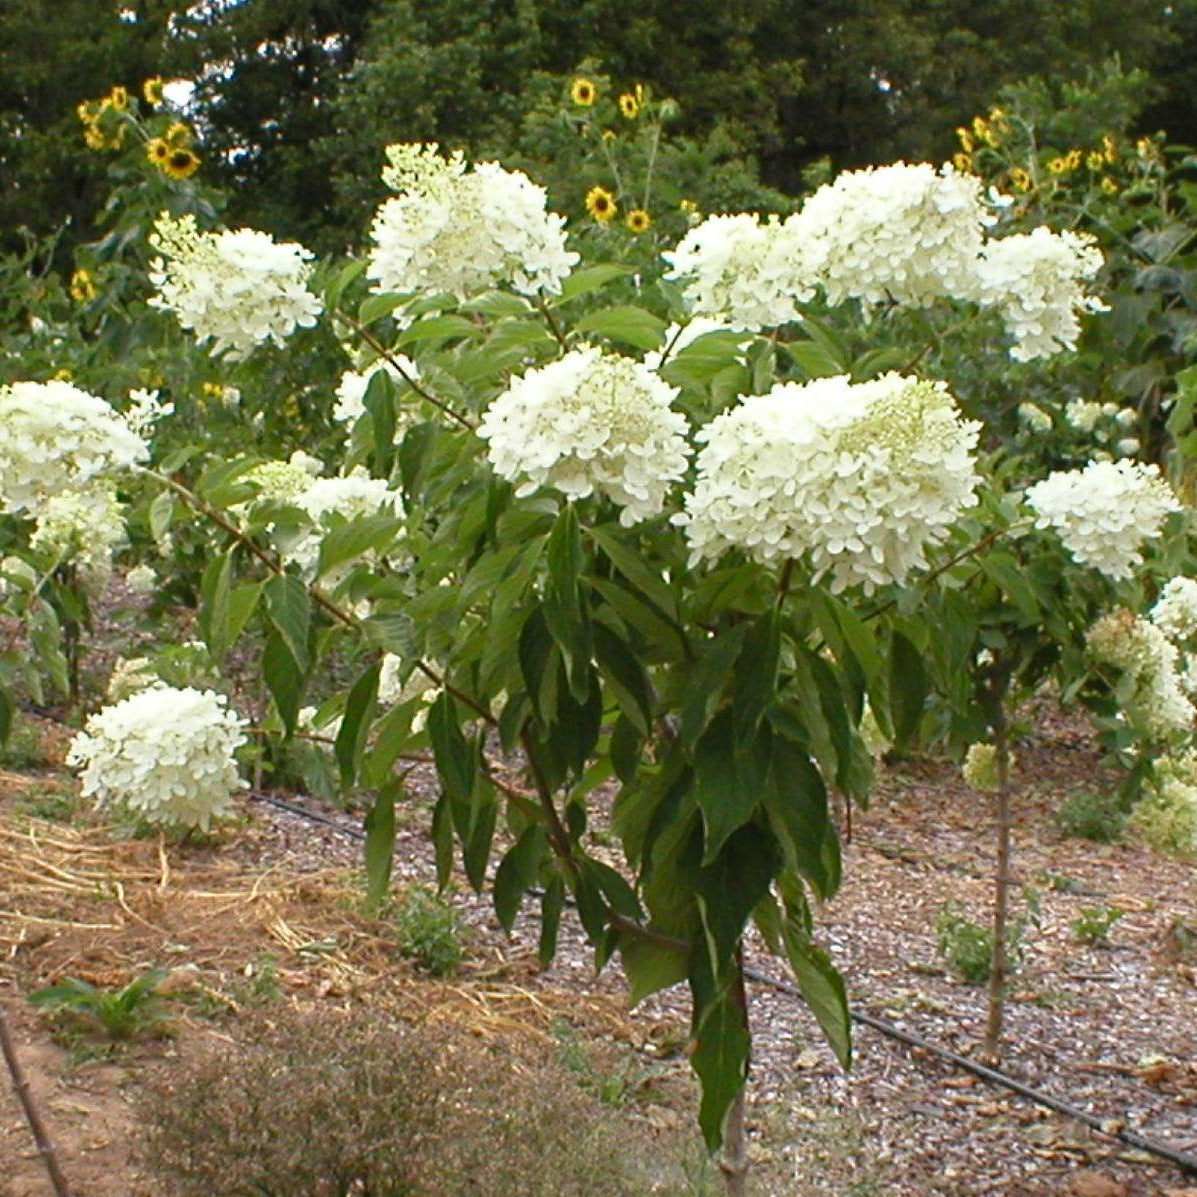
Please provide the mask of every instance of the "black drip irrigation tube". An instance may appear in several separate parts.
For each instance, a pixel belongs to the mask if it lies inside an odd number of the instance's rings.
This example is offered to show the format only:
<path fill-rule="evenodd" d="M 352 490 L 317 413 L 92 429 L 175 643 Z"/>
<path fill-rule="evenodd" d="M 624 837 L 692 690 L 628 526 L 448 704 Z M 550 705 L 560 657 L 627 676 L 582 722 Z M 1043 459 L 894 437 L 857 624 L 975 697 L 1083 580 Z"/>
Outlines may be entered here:
<path fill-rule="evenodd" d="M 853 1022 L 869 1028 L 890 1039 L 929 1053 L 990 1084 L 1007 1089 L 1022 1097 L 1079 1122 L 1107 1137 L 1172 1164 L 1188 1175 L 1197 1176 L 1197 1157 L 1144 1137 L 1132 1131 L 1117 1128 L 1080 1108 L 1024 1083 L 1000 1071 L 933 1043 L 894 1024 L 858 1010 L 852 1010 L 851 1015 Z M 365 833 L 327 816 L 259 792 L 251 796 L 280 809 L 331 827 L 355 839 L 365 840 Z M 791 1000 L 805 1004 L 800 991 L 796 986 L 751 967 L 745 967 L 745 976 L 756 983 L 766 985 Z"/>

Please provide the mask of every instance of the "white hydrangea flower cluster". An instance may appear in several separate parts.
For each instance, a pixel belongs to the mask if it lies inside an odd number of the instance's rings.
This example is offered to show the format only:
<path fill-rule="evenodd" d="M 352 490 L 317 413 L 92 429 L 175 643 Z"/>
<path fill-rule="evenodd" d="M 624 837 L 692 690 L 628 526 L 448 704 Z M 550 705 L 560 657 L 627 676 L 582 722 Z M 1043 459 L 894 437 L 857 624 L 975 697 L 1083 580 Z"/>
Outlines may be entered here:
<path fill-rule="evenodd" d="M 81 770 L 82 794 L 95 797 L 97 807 L 118 806 L 151 823 L 207 830 L 212 820 L 228 815 L 234 795 L 247 786 L 239 777 L 234 753 L 245 742 L 244 721 L 228 708 L 226 697 L 211 691 L 157 685 L 141 690 L 93 715 L 69 744 L 67 764 Z"/>
<path fill-rule="evenodd" d="M 296 328 L 314 325 L 322 309 L 321 300 L 306 287 L 312 269 L 310 252 L 294 242 L 277 243 L 269 234 L 245 228 L 211 233 L 199 233 L 193 214 L 174 219 L 164 212 L 157 220 L 149 243 L 160 256 L 151 263 L 149 278 L 159 293 L 150 301 L 152 305 L 174 313 L 182 327 L 193 332 L 199 342 L 211 341 L 213 353 L 226 353 L 231 360 L 244 359 L 261 343 L 270 342 L 281 346 Z"/>
<path fill-rule="evenodd" d="M 999 789 L 1000 777 L 997 746 L 977 741 L 969 746 L 962 764 L 962 778 L 970 788 L 980 791 L 993 791 Z M 1007 766 L 1008 774 L 1012 774 L 1016 764 L 1014 754 L 1007 752 Z"/>
<path fill-rule="evenodd" d="M 564 218 L 546 211 L 546 192 L 520 172 L 506 170 L 496 163 L 478 163 L 470 171 L 460 153 L 442 158 L 435 143 L 389 145 L 382 179 L 399 194 L 385 201 L 376 214 L 370 234 L 374 243 L 367 272 L 377 291 L 421 294 L 450 293 L 461 299 L 505 281 L 521 294 L 557 293 L 580 256 L 565 248 Z"/>
<path fill-rule="evenodd" d="M 1191 730 L 1197 711 L 1184 692 L 1183 681 L 1179 668 L 1180 652 L 1157 626 L 1125 609 L 1118 609 L 1100 618 L 1089 631 L 1087 641 L 1090 650 L 1098 660 L 1122 670 L 1129 682 L 1129 694 L 1126 700 L 1127 711 L 1155 739 L 1164 739 Z"/>
<path fill-rule="evenodd" d="M 1115 462 L 1096 461 L 1079 470 L 1058 471 L 1027 489 L 1025 498 L 1036 513 L 1036 528 L 1053 528 L 1077 563 L 1094 567 L 1115 581 L 1129 578 L 1143 559 L 1141 548 L 1145 542 L 1159 537 L 1166 516 L 1181 507 L 1157 466 L 1122 460 Z"/>
<path fill-rule="evenodd" d="M 1197 633 L 1197 580 L 1182 576 L 1176 576 L 1169 580 L 1161 590 L 1158 599 L 1148 615 L 1151 620 L 1170 640 L 1180 644 L 1190 641 Z"/>
<path fill-rule="evenodd" d="M 350 474 L 338 477 L 309 479 L 304 491 L 287 501 L 307 514 L 313 526 L 307 533 L 286 547 L 283 553 L 284 559 L 298 563 L 306 578 L 314 577 L 318 566 L 321 541 L 334 522 L 387 512 L 402 517 L 404 510 L 400 493 L 389 489 L 386 480 L 371 478 L 363 468 L 357 466 Z M 350 569 L 351 563 L 347 562 L 330 574 L 328 581 L 331 586 Z"/>
<path fill-rule="evenodd" d="M 15 382 L 0 389 L 0 511 L 11 513 L 37 512 L 50 497 L 86 486 L 94 480 L 109 477 L 147 458 L 149 446 L 105 400 L 64 381 L 41 382 Z"/>
<path fill-rule="evenodd" d="M 301 451 L 297 451 L 286 461 L 273 460 L 262 462 L 245 473 L 243 481 L 257 489 L 257 501 L 281 504 L 294 504 L 306 492 L 323 469 L 323 462 Z"/>
<path fill-rule="evenodd" d="M 1079 318 L 1083 313 L 1108 310 L 1100 298 L 1085 293 L 1084 284 L 1098 274 L 1104 258 L 1091 237 L 1069 231 L 1058 233 L 1042 226 L 1027 234 L 1016 234 L 987 242 L 975 266 L 975 288 L 957 293 L 997 310 L 1014 342 L 1009 355 L 1016 360 L 1027 361 L 1054 355 L 1062 349 L 1074 349 L 1081 331 Z"/>
<path fill-rule="evenodd" d="M 699 432 L 698 481 L 676 521 L 685 526 L 693 562 L 715 558 L 734 547 L 763 563 L 806 557 L 816 577 L 830 575 L 833 592 L 860 584 L 867 595 L 925 565 L 927 549 L 943 540 L 961 512 L 977 504 L 978 477 L 972 456 L 980 425 L 963 420 L 943 384 L 893 374 L 855 385 L 845 376 L 776 385 L 768 394 L 747 396 L 739 406 L 717 417 Z"/>
<path fill-rule="evenodd" d="M 41 505 L 29 543 L 32 550 L 70 561 L 75 565 L 85 586 L 94 590 L 102 586 L 111 573 L 113 551 L 127 540 L 124 508 L 111 489 L 100 485 L 93 485 L 83 489 L 63 492 L 50 497 Z"/>
<path fill-rule="evenodd" d="M 1018 405 L 1017 413 L 1020 423 L 1031 432 L 1037 434 L 1049 432 L 1054 425 L 1051 416 L 1036 404 L 1025 402 Z"/>
<path fill-rule="evenodd" d="M 763 223 L 753 214 L 712 215 L 690 230 L 674 250 L 661 255 L 670 267 L 666 277 L 685 281 L 684 295 L 695 316 L 713 318 L 737 329 L 756 330 L 775 327 L 797 319 L 800 305 L 815 294 L 815 281 L 807 261 L 805 243 L 790 224 L 771 217 Z"/>
<path fill-rule="evenodd" d="M 1132 832 L 1154 849 L 1184 859 L 1197 859 L 1197 753 L 1190 751 L 1175 757 L 1165 757 L 1156 763 L 1155 791 L 1139 801 L 1131 815 L 1129 825 Z"/>
<path fill-rule="evenodd" d="M 478 435 L 488 442 L 488 457 L 497 474 L 511 481 L 522 479 L 515 493 L 526 496 L 545 485 L 574 498 L 583 498 L 597 491 L 621 506 L 620 522 L 627 527 L 661 512 L 670 485 L 682 477 L 690 450 L 686 440 L 687 420 L 669 406 L 677 392 L 639 362 L 587 346 L 574 350 L 558 360 L 520 376 L 491 404 L 478 428 Z"/>
<path fill-rule="evenodd" d="M 1084 235 L 1040 228 L 1028 233 L 987 241 L 985 232 L 996 220 L 993 209 L 1009 204 L 1005 196 L 983 196 L 981 180 L 951 167 L 901 163 L 845 172 L 810 196 L 798 212 L 781 221 L 744 214 L 711 216 L 689 231 L 675 250 L 664 254 L 669 277 L 679 279 L 693 314 L 723 319 L 757 331 L 797 319 L 800 307 L 821 287 L 831 305 L 853 298 L 863 303 L 925 306 L 942 299 L 958 299 L 998 309 L 1014 342 L 1010 355 L 1021 361 L 1044 357 L 1075 347 L 1082 313 L 1104 310 L 1105 305 L 1084 290 L 1102 264 L 1101 251 Z"/>
<path fill-rule="evenodd" d="M 144 597 L 153 594 L 159 585 L 159 578 L 153 567 L 147 564 L 141 564 L 129 570 L 125 576 L 125 583 L 133 594 Z"/>
<path fill-rule="evenodd" d="M 932 165 L 899 163 L 843 172 L 832 182 L 819 187 L 788 222 L 794 239 L 805 247 L 810 280 L 819 282 L 832 305 L 854 297 L 868 303 L 892 302 L 923 307 L 945 297 L 971 294 L 985 230 L 995 219 L 984 203 L 980 178 L 958 172 L 948 163 L 938 172 Z"/>
<path fill-rule="evenodd" d="M 389 361 L 380 361 L 361 371 L 344 371 L 335 392 L 336 401 L 332 415 L 334 422 L 348 425 L 357 421 L 365 412 L 364 399 L 371 380 L 378 371 L 384 371 L 399 388 L 406 387 L 405 377 L 419 382 L 420 374 L 416 364 L 403 355 L 397 355 L 394 364 Z M 402 419 L 397 419 L 397 425 L 402 423 Z M 397 417 L 404 415 L 401 409 Z"/>

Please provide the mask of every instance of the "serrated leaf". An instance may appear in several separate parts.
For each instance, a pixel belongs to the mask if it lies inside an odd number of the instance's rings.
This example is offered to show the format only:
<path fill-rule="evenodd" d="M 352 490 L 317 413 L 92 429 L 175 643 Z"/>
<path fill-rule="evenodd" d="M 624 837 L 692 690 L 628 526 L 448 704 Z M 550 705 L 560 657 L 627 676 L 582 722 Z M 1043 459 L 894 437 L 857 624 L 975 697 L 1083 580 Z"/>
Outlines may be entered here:
<path fill-rule="evenodd" d="M 292 734 L 296 722 L 303 685 L 303 674 L 284 640 L 277 632 L 272 630 L 267 637 L 262 658 L 263 675 L 288 735 Z"/>
<path fill-rule="evenodd" d="M 359 306 L 357 320 L 364 325 L 368 325 L 383 317 L 388 316 L 398 308 L 404 305 L 410 300 L 411 296 L 407 294 L 389 293 L 373 294 L 364 299 Z"/>
<path fill-rule="evenodd" d="M 353 785 L 357 775 L 358 762 L 375 709 L 380 666 L 375 663 L 362 674 L 350 689 L 335 744 L 335 753 L 343 786 Z"/>
<path fill-rule="evenodd" d="M 533 825 L 526 828 L 516 843 L 506 854 L 496 870 L 493 886 L 493 898 L 496 914 L 505 931 L 510 932 L 525 892 L 535 885 L 546 849 L 545 833 L 539 825 Z"/>
<path fill-rule="evenodd" d="M 695 748 L 693 764 L 695 780 L 694 795 L 703 816 L 705 831 L 704 865 L 715 859 L 729 836 L 750 820 L 764 795 L 771 748 L 771 736 L 767 727 L 762 729 L 754 740 L 744 746 L 735 739 L 732 711 L 725 710 L 713 720 Z"/>
<path fill-rule="evenodd" d="M 321 543 L 317 577 L 322 577 L 337 566 L 370 552 L 383 556 L 390 549 L 403 525 L 403 521 L 393 516 L 379 513 L 354 518 L 334 528 L 326 534 Z"/>
<path fill-rule="evenodd" d="M 310 658 L 308 644 L 311 615 L 311 602 L 306 585 L 297 577 L 287 574 L 277 575 L 266 583 L 263 592 L 268 619 L 287 646 L 300 672 L 306 673 Z"/>
<path fill-rule="evenodd" d="M 483 332 L 482 327 L 459 315 L 448 314 L 420 319 L 396 338 L 396 347 L 404 347 L 432 340 L 445 340 L 480 337 Z"/>

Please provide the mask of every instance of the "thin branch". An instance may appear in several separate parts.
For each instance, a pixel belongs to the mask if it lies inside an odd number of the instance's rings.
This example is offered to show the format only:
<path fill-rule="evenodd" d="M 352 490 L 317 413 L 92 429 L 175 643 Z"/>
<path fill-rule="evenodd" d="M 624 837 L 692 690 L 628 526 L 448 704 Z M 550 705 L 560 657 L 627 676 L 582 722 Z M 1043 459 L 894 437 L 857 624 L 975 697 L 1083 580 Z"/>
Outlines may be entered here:
<path fill-rule="evenodd" d="M 55 1149 L 35 1106 L 29 1084 L 20 1066 L 10 1034 L 3 1008 L 0 1006 L 0 1046 L 11 1077 L 14 1088 L 57 1197 L 71 1197 L 71 1191 L 60 1169 Z"/>
<path fill-rule="evenodd" d="M 569 344 L 568 339 L 543 296 L 538 294 L 534 304 L 543 316 L 549 328 L 550 332 L 564 353 L 569 351 Z"/>
<path fill-rule="evenodd" d="M 371 348 L 395 370 L 410 388 L 445 414 L 468 430 L 474 431 L 477 427 L 470 419 L 458 412 L 423 386 L 401 363 L 391 351 L 386 347 L 357 319 L 336 308 L 332 314 L 355 331 Z"/>

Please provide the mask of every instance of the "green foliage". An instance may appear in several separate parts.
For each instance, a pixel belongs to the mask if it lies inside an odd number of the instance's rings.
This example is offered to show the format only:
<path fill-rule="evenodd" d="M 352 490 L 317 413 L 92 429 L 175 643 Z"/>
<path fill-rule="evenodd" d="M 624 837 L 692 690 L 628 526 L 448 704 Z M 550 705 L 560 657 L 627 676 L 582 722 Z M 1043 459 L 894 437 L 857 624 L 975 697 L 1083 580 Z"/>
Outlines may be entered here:
<path fill-rule="evenodd" d="M 1113 842 L 1121 836 L 1125 826 L 1126 816 L 1116 795 L 1104 791 L 1092 790 L 1082 790 L 1071 795 L 1054 814 L 1054 821 L 1064 835 L 1075 838 L 1081 838 L 1101 843 Z"/>
<path fill-rule="evenodd" d="M 163 1031 L 166 1013 L 160 988 L 167 975 L 164 970 L 151 970 L 136 978 L 120 989 L 115 990 L 98 987 L 78 978 L 68 978 L 52 986 L 40 989 L 30 994 L 28 999 L 31 1004 L 78 1025 L 101 1032 L 111 1040 L 126 1040 Z"/>
<path fill-rule="evenodd" d="M 1083 943 L 1094 945 L 1108 945 L 1110 929 L 1124 916 L 1125 911 L 1109 906 L 1083 907 L 1081 912 L 1069 925 L 1075 939 Z"/>
<path fill-rule="evenodd" d="M 664 1066 L 659 1063 L 646 1063 L 631 1050 L 624 1051 L 610 1066 L 596 1066 L 593 1055 L 574 1028 L 565 1019 L 559 1019 L 553 1024 L 552 1032 L 559 1045 L 558 1059 L 562 1067 L 576 1078 L 581 1087 L 595 1096 L 603 1105 L 617 1108 L 634 1104 L 645 1098 L 653 1082 L 663 1074 Z"/>
<path fill-rule="evenodd" d="M 988 981 L 992 964 L 993 938 L 991 930 L 971 920 L 957 906 L 946 904 L 936 922 L 939 952 L 966 983 L 982 986 Z"/>
<path fill-rule="evenodd" d="M 447 900 L 426 887 L 414 886 L 407 890 L 397 904 L 393 918 L 397 942 L 401 953 L 435 976 L 446 976 L 454 973 L 464 957 L 463 934 L 457 912 Z"/>

